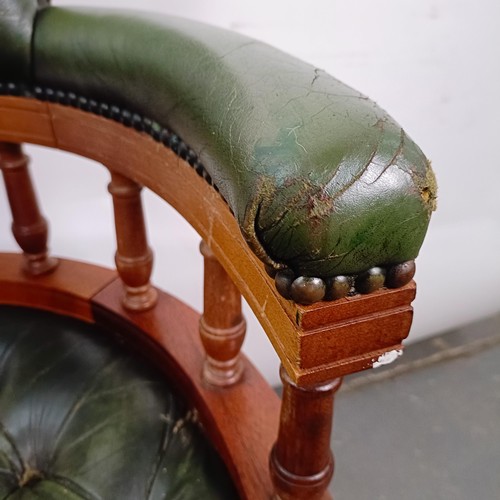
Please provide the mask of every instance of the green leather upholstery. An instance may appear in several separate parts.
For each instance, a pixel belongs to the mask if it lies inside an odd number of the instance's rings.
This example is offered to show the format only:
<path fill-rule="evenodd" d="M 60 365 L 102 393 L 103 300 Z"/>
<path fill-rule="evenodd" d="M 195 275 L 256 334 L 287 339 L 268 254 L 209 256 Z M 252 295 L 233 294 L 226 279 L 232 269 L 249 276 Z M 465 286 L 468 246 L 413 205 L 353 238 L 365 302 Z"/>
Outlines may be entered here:
<path fill-rule="evenodd" d="M 72 319 L 30 309 L 0 306 L 0 498 L 12 500 L 42 500 L 81 499 L 90 500 L 231 499 L 238 498 L 224 466 L 190 419 L 183 404 L 174 396 L 160 375 L 141 360 L 120 348 L 95 327 Z"/>
<path fill-rule="evenodd" d="M 1 78 L 6 80 L 10 79 L 14 80 L 30 78 L 31 70 L 31 43 L 34 21 L 38 6 L 44 6 L 49 2 L 42 0 L 24 0 L 10 1 L 0 0 L 0 46 Z"/>
<path fill-rule="evenodd" d="M 323 277 L 361 272 L 375 266 L 402 262 L 415 258 L 423 239 L 435 201 L 435 181 L 428 162 L 420 150 L 396 123 L 373 102 L 322 71 L 264 44 L 239 35 L 186 20 L 127 12 L 117 13 L 95 9 L 83 10 L 48 7 L 37 16 L 31 61 L 34 83 L 72 91 L 85 96 L 108 101 L 142 114 L 175 131 L 198 155 L 216 185 L 231 207 L 250 246 L 266 262 L 276 267 L 289 267 L 297 274 Z M 13 76 L 3 65 L 19 49 L 11 36 L 1 51 L 2 70 L 0 81 Z M 2 8 L 29 3 L 10 0 L 0 0 Z M 14 32 L 11 17 L 0 22 Z"/>

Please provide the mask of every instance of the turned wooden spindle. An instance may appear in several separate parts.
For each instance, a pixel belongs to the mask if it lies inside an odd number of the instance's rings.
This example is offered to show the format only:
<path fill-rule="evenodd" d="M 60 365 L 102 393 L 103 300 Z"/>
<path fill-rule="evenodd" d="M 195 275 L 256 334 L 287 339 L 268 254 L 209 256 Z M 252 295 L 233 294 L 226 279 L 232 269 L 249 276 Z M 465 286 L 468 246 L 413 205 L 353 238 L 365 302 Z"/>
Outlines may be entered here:
<path fill-rule="evenodd" d="M 129 311 L 144 311 L 153 307 L 157 300 L 157 290 L 149 284 L 153 262 L 153 255 L 151 250 L 148 246 L 140 193 L 142 188 L 135 182 L 119 174 L 111 172 L 111 180 L 108 189 L 112 196 L 113 202 L 117 243 L 117 250 L 115 256 L 116 267 L 124 286 L 125 293 L 122 299 L 123 306 Z"/>
<path fill-rule="evenodd" d="M 51 272 L 58 265 L 58 259 L 48 256 L 48 226 L 47 222 L 40 212 L 36 196 L 28 169 L 28 157 L 23 154 L 21 145 L 17 144 L 0 142 L 0 167 L 2 171 L 13 219 L 12 226 L 12 231 L 16 241 L 24 252 L 24 271 L 31 275 L 39 275 Z"/>
<path fill-rule="evenodd" d="M 211 385 L 220 386 L 227 386 L 235 384 L 241 379 L 243 372 L 243 365 L 239 354 L 244 340 L 246 329 L 246 323 L 242 315 L 241 306 L 241 296 L 237 288 L 206 243 L 202 241 L 200 245 L 200 250 L 204 258 L 204 311 L 200 321 L 200 335 L 206 354 L 203 372 L 203 379 Z"/>
<path fill-rule="evenodd" d="M 270 460 L 270 468 L 277 498 L 281 500 L 318 500 L 322 499 L 333 475 L 333 457 L 330 447 L 330 439 L 332 427 L 334 395 L 341 385 L 341 378 L 323 383 L 307 386 L 299 386 L 293 382 L 282 366 L 279 372 L 283 383 L 283 392 L 278 439 L 272 450 Z"/>

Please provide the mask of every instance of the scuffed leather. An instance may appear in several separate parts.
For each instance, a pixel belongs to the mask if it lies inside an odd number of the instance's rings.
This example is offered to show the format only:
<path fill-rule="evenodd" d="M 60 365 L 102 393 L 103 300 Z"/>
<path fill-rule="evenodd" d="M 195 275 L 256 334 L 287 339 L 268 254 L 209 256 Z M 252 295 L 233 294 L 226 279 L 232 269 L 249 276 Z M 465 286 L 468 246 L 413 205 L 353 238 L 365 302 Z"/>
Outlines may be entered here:
<path fill-rule="evenodd" d="M 23 499 L 162 500 L 166 498 L 229 500 L 237 497 L 224 466 L 196 427 L 186 416 L 186 412 L 157 372 L 150 368 L 149 363 L 131 355 L 112 342 L 96 327 L 71 319 L 30 309 L 0 306 L 0 498 Z"/>
<path fill-rule="evenodd" d="M 34 40 L 34 72 L 37 82 L 128 107 L 174 130 L 198 154 L 213 180 L 231 207 L 250 246 L 262 260 L 276 267 L 289 266 L 299 275 L 322 276 L 359 273 L 373 266 L 397 263 L 415 259 L 423 240 L 436 197 L 435 181 L 428 162 L 420 150 L 394 121 L 373 102 L 322 71 L 264 44 L 240 35 L 186 20 L 127 12 L 47 8 L 38 17 Z"/>
<path fill-rule="evenodd" d="M 22 80 L 30 79 L 31 57 L 31 43 L 34 21 L 37 9 L 48 5 L 48 1 L 40 0 L 0 0 L 0 60 L 1 64 L 0 69 L 2 79 L 15 81 Z"/>

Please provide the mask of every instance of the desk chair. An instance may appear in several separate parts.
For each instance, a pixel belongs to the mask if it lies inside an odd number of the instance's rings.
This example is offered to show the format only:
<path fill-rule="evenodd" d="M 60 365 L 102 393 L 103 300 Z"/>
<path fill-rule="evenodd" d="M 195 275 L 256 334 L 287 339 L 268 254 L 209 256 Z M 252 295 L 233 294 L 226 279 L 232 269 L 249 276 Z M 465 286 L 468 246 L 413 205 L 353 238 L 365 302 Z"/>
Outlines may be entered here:
<path fill-rule="evenodd" d="M 318 69 L 251 38 L 183 19 L 100 9 L 60 8 L 42 0 L 0 0 L 0 164 L 12 213 L 12 230 L 22 254 L 0 254 L 0 457 L 0 494 L 9 498 L 161 499 L 166 498 L 325 499 L 334 468 L 330 444 L 334 397 L 343 376 L 393 361 L 400 353 L 412 319 L 415 261 L 435 205 L 436 186 L 429 162 L 403 129 L 371 100 Z M 117 243 L 115 270 L 53 257 L 48 250 L 48 229 L 31 182 L 22 142 L 71 152 L 96 161 L 109 169 Z M 201 315 L 149 282 L 154 257 L 147 241 L 140 189 L 149 189 L 175 208 L 200 235 L 204 266 L 204 309 Z M 245 332 L 240 296 L 248 301 L 280 358 L 283 393 L 281 401 L 240 351 Z"/>

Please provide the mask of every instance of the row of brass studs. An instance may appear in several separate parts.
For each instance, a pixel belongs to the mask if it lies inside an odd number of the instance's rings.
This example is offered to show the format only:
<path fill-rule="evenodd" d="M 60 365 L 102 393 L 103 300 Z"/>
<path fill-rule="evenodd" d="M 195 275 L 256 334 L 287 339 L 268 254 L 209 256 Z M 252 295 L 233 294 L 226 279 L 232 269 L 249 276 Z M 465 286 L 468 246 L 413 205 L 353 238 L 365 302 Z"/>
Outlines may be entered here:
<path fill-rule="evenodd" d="M 374 292 L 382 287 L 393 288 L 399 288 L 410 282 L 415 273 L 415 262 L 412 260 L 395 265 L 384 267 L 374 267 L 360 274 L 347 276 L 340 275 L 328 278 L 297 276 L 289 269 L 274 271 L 268 268 L 268 272 L 275 280 L 275 284 L 279 293 L 285 298 L 301 304 L 308 305 L 323 300 L 331 301 L 357 294 L 366 294 Z"/>

